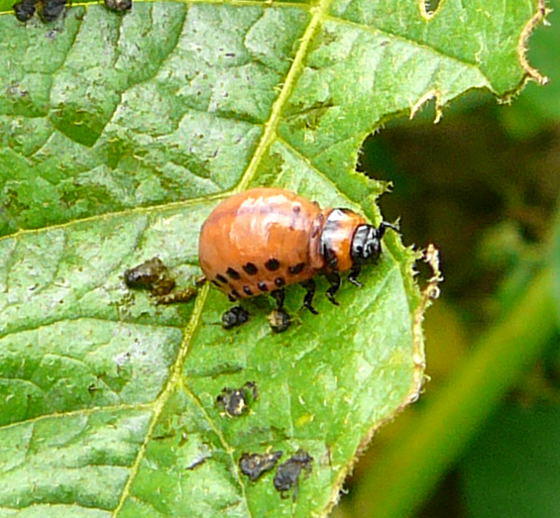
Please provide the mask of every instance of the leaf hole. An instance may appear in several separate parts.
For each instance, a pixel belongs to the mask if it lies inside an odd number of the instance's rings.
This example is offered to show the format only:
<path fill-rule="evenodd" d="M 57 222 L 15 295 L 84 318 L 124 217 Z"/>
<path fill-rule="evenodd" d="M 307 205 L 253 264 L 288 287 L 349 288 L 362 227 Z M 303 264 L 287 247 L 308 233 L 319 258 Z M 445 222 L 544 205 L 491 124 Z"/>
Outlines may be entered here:
<path fill-rule="evenodd" d="M 437 11 L 440 5 L 441 1 L 441 0 L 420 0 L 421 2 L 421 8 L 423 12 L 423 15 L 429 18 L 433 17 Z"/>

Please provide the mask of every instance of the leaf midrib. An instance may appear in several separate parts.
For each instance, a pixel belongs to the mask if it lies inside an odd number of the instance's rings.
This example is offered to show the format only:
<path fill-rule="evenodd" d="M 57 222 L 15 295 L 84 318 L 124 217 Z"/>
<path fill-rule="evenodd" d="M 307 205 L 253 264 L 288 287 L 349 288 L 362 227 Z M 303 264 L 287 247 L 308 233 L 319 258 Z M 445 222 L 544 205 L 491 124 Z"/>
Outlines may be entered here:
<path fill-rule="evenodd" d="M 153 431 L 168 398 L 179 385 L 183 390 L 203 412 L 204 417 L 217 435 L 222 445 L 232 461 L 232 470 L 239 484 L 249 517 L 253 517 L 238 467 L 233 457 L 233 449 L 225 440 L 222 434 L 216 433 L 219 429 L 206 412 L 200 407 L 200 403 L 187 386 L 182 376 L 182 369 L 189 350 L 189 345 L 200 320 L 209 290 L 207 283 L 199 293 L 195 301 L 192 315 L 187 325 L 177 358 L 170 370 L 170 375 L 164 389 L 155 401 L 153 413 L 145 438 L 139 449 L 138 454 L 132 466 L 131 471 L 112 516 L 116 518 L 124 506 L 135 478 L 138 472 Z M 297 79 L 300 75 L 309 46 L 320 24 L 325 17 L 332 0 L 319 0 L 318 4 L 311 8 L 312 17 L 302 37 L 279 94 L 272 106 L 270 116 L 264 126 L 264 130 L 254 153 L 243 175 L 232 193 L 240 192 L 247 188 L 254 177 L 263 158 L 274 140 L 283 109 L 292 92 Z"/>
<path fill-rule="evenodd" d="M 226 3 L 229 5 L 241 6 L 274 7 L 297 7 L 306 10 L 310 10 L 314 7 L 307 3 L 282 1 L 270 0 L 269 2 L 261 0 L 227 0 L 227 3 L 222 0 L 168 0 L 166 1 L 177 3 L 184 3 L 188 4 L 195 3 L 214 4 L 223 5 Z M 97 6 L 100 4 L 90 1 L 88 2 L 72 2 L 72 7 L 83 7 L 87 8 L 91 6 Z M 0 16 L 9 15 L 14 16 L 14 10 L 9 10 L 7 11 L 0 11 Z M 134 0 L 134 3 L 153 3 L 155 0 Z"/>

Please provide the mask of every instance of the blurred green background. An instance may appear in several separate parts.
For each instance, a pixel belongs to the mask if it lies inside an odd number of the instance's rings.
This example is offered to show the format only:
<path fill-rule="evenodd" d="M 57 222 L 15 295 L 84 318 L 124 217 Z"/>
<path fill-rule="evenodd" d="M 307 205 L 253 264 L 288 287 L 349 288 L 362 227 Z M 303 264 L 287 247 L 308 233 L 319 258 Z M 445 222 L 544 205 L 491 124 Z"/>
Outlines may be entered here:
<path fill-rule="evenodd" d="M 560 0 L 548 4 L 558 10 L 547 17 L 551 25 L 539 27 L 530 39 L 529 61 L 551 80 L 544 88 L 531 82 L 510 105 L 498 104 L 489 92 L 470 92 L 444 111 L 444 118 L 435 126 L 433 105 L 411 121 L 405 118 L 393 122 L 365 143 L 359 165 L 363 173 L 393 182 L 394 190 L 380 201 L 386 220 L 400 219 L 405 242 L 424 246 L 432 241 L 440 249 L 444 276 L 441 298 L 430 308 L 425 322 L 428 378 L 421 400 L 379 431 L 359 461 L 332 516 L 336 518 L 363 517 L 560 518 L 560 277 L 560 216 Z"/>

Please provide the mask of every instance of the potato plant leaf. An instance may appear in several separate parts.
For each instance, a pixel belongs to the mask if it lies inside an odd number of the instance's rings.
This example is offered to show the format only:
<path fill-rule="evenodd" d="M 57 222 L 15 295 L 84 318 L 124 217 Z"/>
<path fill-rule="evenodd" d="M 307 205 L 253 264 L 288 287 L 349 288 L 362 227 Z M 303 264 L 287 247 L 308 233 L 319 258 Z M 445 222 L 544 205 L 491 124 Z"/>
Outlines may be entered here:
<path fill-rule="evenodd" d="M 525 63 L 521 46 L 543 10 L 533 0 L 444 0 L 435 12 L 427 13 L 422 2 L 407 0 L 320 0 L 316 2 L 211 1 L 138 3 L 124 16 L 88 2 L 68 9 L 63 18 L 45 25 L 36 16 L 25 24 L 14 19 L 9 0 L 0 0 L 0 241 L 0 517 L 242 517 L 323 516 L 333 504 L 356 454 L 375 428 L 418 395 L 424 360 L 420 322 L 423 303 L 412 277 L 413 252 L 389 231 L 380 263 L 366 272 L 362 290 L 344 285 L 336 309 L 321 296 L 317 298 L 318 317 L 300 310 L 302 290 L 290 289 L 286 307 L 298 318 L 285 334 L 272 334 L 265 319 L 272 305 L 264 299 L 251 302 L 252 320 L 241 328 L 226 333 L 218 323 L 228 304 L 224 296 L 206 285 L 191 303 L 157 307 L 145 292 L 131 292 L 123 283 L 123 271 L 157 255 L 168 265 L 179 286 L 188 286 L 197 275 L 197 237 L 202 221 L 221 198 L 255 185 L 287 187 L 326 206 L 352 207 L 379 223 L 375 200 L 385 187 L 353 171 L 363 138 L 396 113 L 413 112 L 433 97 L 439 107 L 470 88 L 485 87 L 504 99 L 537 74 Z M 277 466 L 253 481 L 240 471 L 239 460 L 245 454 L 282 451 L 281 465 L 301 449 L 314 459 L 301 473 L 293 498 L 283 498 L 273 485 Z M 216 401 L 224 389 L 242 388 L 250 381 L 257 387 L 242 415 L 229 415 Z"/>

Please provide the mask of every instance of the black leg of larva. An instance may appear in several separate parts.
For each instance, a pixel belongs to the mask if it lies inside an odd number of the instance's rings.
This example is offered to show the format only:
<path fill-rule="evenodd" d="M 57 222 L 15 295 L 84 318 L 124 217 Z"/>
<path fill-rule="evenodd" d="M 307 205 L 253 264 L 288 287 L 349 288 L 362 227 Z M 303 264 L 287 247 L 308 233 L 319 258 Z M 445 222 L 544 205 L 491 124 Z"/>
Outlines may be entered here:
<path fill-rule="evenodd" d="M 348 280 L 354 285 L 358 287 L 362 287 L 363 285 L 362 283 L 357 280 L 357 278 L 361 271 L 361 267 L 359 266 L 355 266 L 350 270 L 350 274 L 348 276 Z"/>
<path fill-rule="evenodd" d="M 340 275 L 336 272 L 332 272 L 325 275 L 330 285 L 330 286 L 326 292 L 326 296 L 331 303 L 335 305 L 339 305 L 334 296 L 339 289 L 341 284 L 341 280 Z"/>
<path fill-rule="evenodd" d="M 273 297 L 277 304 L 277 309 L 279 310 L 283 309 L 284 302 L 285 298 L 285 291 L 282 287 L 282 289 L 279 289 L 271 291 L 271 296 Z"/>
<path fill-rule="evenodd" d="M 315 283 L 313 279 L 310 279 L 299 284 L 307 290 L 307 291 L 304 297 L 303 307 L 307 308 L 311 313 L 315 315 L 319 313 L 313 306 L 312 304 L 315 292 L 316 287 Z"/>
<path fill-rule="evenodd" d="M 240 306 L 235 306 L 223 313 L 222 318 L 222 326 L 226 329 L 230 329 L 234 327 L 239 326 L 247 322 L 249 318 L 249 314 L 247 310 Z"/>

